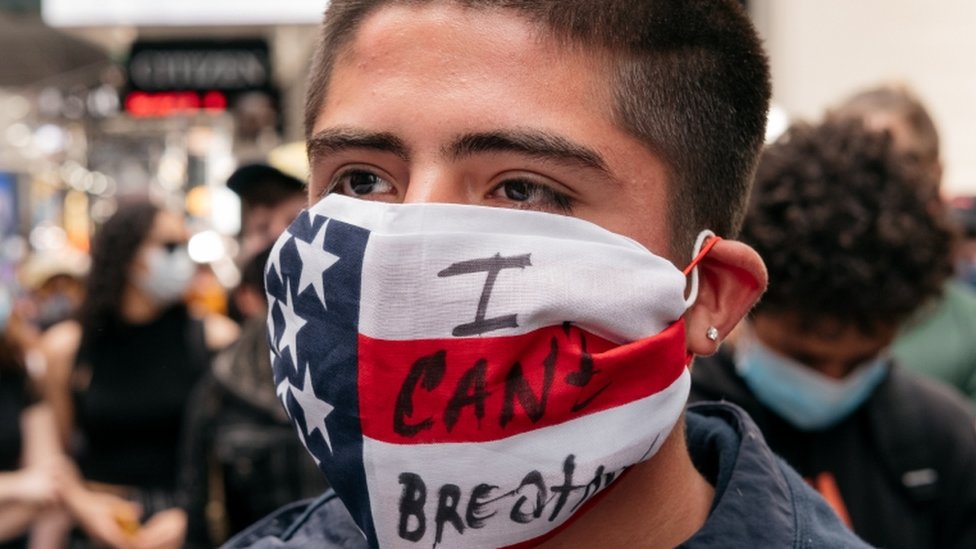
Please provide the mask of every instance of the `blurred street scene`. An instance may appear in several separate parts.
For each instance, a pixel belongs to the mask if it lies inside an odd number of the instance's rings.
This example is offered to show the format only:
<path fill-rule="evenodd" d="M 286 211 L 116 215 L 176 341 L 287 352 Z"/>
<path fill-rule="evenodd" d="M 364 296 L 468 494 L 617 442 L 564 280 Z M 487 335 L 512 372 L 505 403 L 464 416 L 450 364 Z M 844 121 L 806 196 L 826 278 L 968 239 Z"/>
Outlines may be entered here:
<path fill-rule="evenodd" d="M 329 485 L 297 437 L 270 376 L 264 268 L 274 242 L 307 204 L 308 163 L 304 136 L 306 85 L 326 0 L 0 0 L 0 505 L 0 547 L 214 547 L 282 505 L 321 493 Z M 921 131 L 906 111 L 881 102 L 856 112 L 846 114 L 872 131 L 887 132 L 904 163 L 925 163 L 918 217 L 947 226 L 926 249 L 948 266 L 937 274 L 937 290 L 918 298 L 890 330 L 873 354 L 938 381 L 967 407 L 976 401 L 976 180 L 976 78 L 971 56 L 976 49 L 976 4 L 965 0 L 819 0 L 741 0 L 765 43 L 773 77 L 773 101 L 765 140 L 771 146 L 795 125 L 837 116 L 844 102 L 863 93 L 901 97 L 926 120 Z M 733 346 L 753 336 L 748 330 L 729 334 L 726 362 L 714 367 L 738 385 Z M 866 198 L 866 206 L 903 219 L 877 192 Z M 881 278 L 900 266 L 874 264 Z M 828 205 L 839 210 L 855 202 L 845 197 Z M 789 244 L 787 226 L 769 230 Z M 814 465 L 804 475 L 811 479 L 823 472 Z M 827 199 L 808 215 L 818 220 Z M 771 245 L 770 257 L 785 257 L 780 248 Z M 95 376 L 95 365 L 113 376 Z M 706 392 L 703 398 L 735 399 Z"/>

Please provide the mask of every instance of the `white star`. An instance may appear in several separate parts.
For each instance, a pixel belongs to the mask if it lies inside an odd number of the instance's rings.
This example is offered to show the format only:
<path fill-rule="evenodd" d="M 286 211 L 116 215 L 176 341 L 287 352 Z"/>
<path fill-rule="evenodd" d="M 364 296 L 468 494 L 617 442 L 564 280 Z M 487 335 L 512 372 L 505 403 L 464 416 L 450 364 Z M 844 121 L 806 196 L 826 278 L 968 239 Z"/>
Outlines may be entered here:
<path fill-rule="evenodd" d="M 271 358 L 271 363 L 274 364 L 276 357 L 280 356 L 280 350 L 277 343 L 281 340 L 277 336 L 278 321 L 275 317 L 275 310 L 282 314 L 281 307 L 277 299 L 269 295 L 269 304 L 266 321 L 267 327 L 272 345 L 270 346 Z"/>
<path fill-rule="evenodd" d="M 276 395 L 281 402 L 289 418 L 291 417 L 291 413 L 287 403 L 287 396 L 290 391 L 292 387 L 286 376 L 277 386 L 276 389 Z"/>
<path fill-rule="evenodd" d="M 274 244 L 269 257 L 267 265 L 267 270 L 274 271 L 280 280 L 284 280 L 280 260 L 281 248 L 291 239 L 287 238 L 281 237 Z"/>
<path fill-rule="evenodd" d="M 330 452 L 332 452 L 330 436 L 325 421 L 328 416 L 333 412 L 334 407 L 315 395 L 310 374 L 310 368 L 306 367 L 304 385 L 301 391 L 296 391 L 292 387 L 292 395 L 298 403 L 304 415 L 306 428 L 309 434 L 317 430 L 321 433 Z"/>
<path fill-rule="evenodd" d="M 317 466 L 321 466 L 321 461 L 308 447 L 307 438 L 300 428 L 296 422 L 295 427 L 300 439 L 303 446 L 305 447 L 308 454 L 313 460 Z"/>
<path fill-rule="evenodd" d="M 290 281 L 286 281 L 285 294 L 286 299 L 282 306 L 282 310 L 285 326 L 277 346 L 280 355 L 287 346 L 293 359 L 293 364 L 296 369 L 298 368 L 297 353 L 297 332 L 308 322 L 297 314 L 293 308 L 290 286 Z"/>
<path fill-rule="evenodd" d="M 323 278 L 322 274 L 338 261 L 338 256 L 324 251 L 324 240 L 327 230 L 328 220 L 317 231 L 312 243 L 307 243 L 299 238 L 295 239 L 297 250 L 302 261 L 302 270 L 298 288 L 298 294 L 310 285 L 314 288 L 321 301 L 325 305 Z"/>
<path fill-rule="evenodd" d="M 290 383 L 286 377 L 276 388 L 276 394 L 281 402 L 289 418 L 291 418 L 291 412 L 287 403 L 287 395 L 290 393 L 294 394 L 294 388 Z M 295 429 L 303 445 L 307 447 L 307 438 L 305 434 L 297 423 L 294 424 Z M 318 466 L 321 464 L 320 460 L 309 450 L 309 454 Z"/>

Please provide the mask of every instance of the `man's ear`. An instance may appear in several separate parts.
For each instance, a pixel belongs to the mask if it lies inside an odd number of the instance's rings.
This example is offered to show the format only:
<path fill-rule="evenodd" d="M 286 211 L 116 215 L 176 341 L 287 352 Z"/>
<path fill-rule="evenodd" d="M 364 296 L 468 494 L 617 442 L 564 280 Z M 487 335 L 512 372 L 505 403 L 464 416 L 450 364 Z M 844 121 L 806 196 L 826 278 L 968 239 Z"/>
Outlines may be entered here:
<path fill-rule="evenodd" d="M 697 299 L 685 315 L 688 351 L 696 355 L 710 355 L 716 351 L 720 342 L 728 335 L 758 300 L 767 287 L 767 272 L 760 256 L 750 246 L 737 241 L 724 239 L 717 242 L 698 264 L 700 282 Z M 710 339 L 707 334 L 712 326 L 718 330 L 717 342 Z"/>

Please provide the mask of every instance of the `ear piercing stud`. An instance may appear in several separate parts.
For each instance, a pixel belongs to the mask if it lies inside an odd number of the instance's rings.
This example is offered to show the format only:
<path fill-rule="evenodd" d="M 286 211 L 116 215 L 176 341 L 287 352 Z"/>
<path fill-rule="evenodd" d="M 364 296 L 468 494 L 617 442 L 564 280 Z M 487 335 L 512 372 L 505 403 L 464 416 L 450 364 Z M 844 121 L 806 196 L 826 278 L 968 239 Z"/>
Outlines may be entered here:
<path fill-rule="evenodd" d="M 719 332 L 716 327 L 710 326 L 706 332 L 706 337 L 713 342 L 717 342 L 719 338 Z"/>

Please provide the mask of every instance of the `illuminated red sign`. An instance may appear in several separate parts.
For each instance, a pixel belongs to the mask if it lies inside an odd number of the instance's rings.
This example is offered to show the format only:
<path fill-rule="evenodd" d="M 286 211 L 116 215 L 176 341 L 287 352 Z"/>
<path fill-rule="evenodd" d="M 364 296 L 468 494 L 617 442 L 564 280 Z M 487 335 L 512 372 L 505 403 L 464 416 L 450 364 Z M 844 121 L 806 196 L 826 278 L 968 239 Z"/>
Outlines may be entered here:
<path fill-rule="evenodd" d="M 125 111 L 135 117 L 164 117 L 178 115 L 190 115 L 202 112 L 222 112 L 227 109 L 228 103 L 226 95 L 219 91 L 198 92 L 194 91 L 176 91 L 156 92 L 134 91 L 126 95 L 124 102 Z"/>

